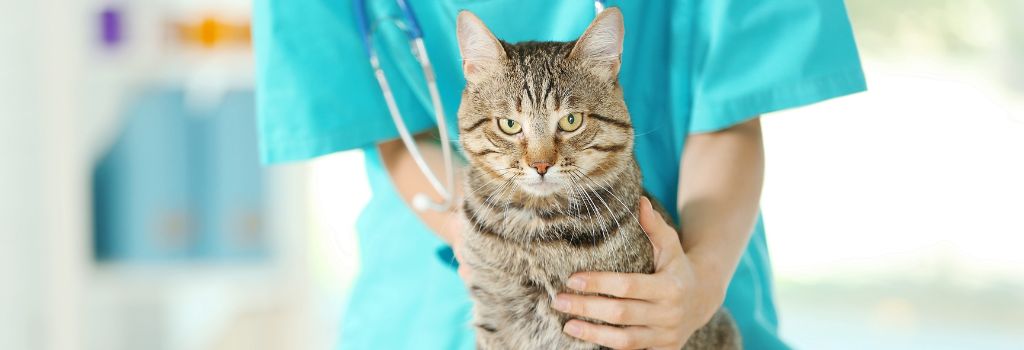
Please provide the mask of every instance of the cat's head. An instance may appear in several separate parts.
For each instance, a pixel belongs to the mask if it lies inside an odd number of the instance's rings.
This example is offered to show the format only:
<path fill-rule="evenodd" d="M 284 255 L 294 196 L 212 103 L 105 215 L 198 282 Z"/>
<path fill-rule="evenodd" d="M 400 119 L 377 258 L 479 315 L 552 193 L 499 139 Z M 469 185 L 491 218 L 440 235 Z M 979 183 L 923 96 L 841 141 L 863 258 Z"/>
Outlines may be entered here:
<path fill-rule="evenodd" d="M 458 17 L 457 33 L 467 83 L 458 114 L 461 144 L 477 174 L 492 183 L 509 183 L 526 196 L 543 197 L 572 190 L 575 183 L 613 183 L 617 174 L 632 161 L 633 131 L 618 80 L 624 33 L 622 14 L 615 8 L 609 8 L 598 15 L 579 39 L 573 42 L 530 42 L 511 44 L 498 40 L 478 17 L 464 10 Z"/>

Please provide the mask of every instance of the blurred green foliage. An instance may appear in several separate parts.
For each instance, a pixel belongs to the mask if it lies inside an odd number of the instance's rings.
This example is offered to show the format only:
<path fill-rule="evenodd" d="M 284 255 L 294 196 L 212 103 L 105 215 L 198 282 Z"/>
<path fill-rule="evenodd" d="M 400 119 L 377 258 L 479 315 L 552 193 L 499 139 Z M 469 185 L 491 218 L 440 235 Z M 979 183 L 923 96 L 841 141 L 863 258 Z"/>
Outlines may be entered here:
<path fill-rule="evenodd" d="M 847 0 L 846 3 L 861 52 L 866 58 L 915 64 L 927 62 L 935 62 L 959 65 L 979 75 L 987 76 L 1018 96 L 1024 93 L 1024 63 L 1024 21 L 1020 20 L 1024 12 L 1024 0 Z"/>
<path fill-rule="evenodd" d="M 920 51 L 950 54 L 960 56 L 966 55 L 991 54 L 992 50 L 1001 51 L 1009 46 L 1021 44 L 1020 34 L 1024 34 L 1024 27 L 1020 26 L 1019 16 L 1024 13 L 1024 1 L 1018 0 L 848 0 L 846 3 L 861 47 L 869 54 L 885 54 L 895 50 L 902 51 L 913 49 Z M 1012 53 L 1017 50 L 1005 50 Z"/>

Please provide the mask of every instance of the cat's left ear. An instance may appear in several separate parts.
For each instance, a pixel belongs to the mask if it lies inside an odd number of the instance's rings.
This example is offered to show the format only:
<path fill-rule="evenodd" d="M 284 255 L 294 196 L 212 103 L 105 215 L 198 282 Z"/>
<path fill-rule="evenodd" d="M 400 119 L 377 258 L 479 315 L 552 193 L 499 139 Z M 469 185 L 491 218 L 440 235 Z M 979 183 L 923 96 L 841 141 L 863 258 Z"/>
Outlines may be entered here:
<path fill-rule="evenodd" d="M 621 55 L 623 50 L 624 24 L 621 12 L 617 7 L 610 7 L 601 12 L 591 23 L 574 45 L 568 57 L 583 60 L 595 74 L 604 79 L 616 79 L 621 63 Z"/>

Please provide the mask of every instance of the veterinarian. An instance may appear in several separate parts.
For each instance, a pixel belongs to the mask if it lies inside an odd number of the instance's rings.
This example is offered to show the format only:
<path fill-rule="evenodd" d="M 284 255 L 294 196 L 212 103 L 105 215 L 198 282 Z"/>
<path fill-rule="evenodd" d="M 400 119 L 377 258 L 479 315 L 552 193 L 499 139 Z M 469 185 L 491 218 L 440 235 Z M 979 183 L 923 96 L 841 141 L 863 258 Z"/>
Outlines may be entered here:
<path fill-rule="evenodd" d="M 620 79 L 636 132 L 635 148 L 647 190 L 680 217 L 685 239 L 679 244 L 671 227 L 654 215 L 641 222 L 659 250 L 659 271 L 642 278 L 599 272 L 578 273 L 571 279 L 580 290 L 620 296 L 624 299 L 577 297 L 561 299 L 571 313 L 631 325 L 625 328 L 606 327 L 575 320 L 563 329 L 572 336 L 614 348 L 679 348 L 685 338 L 722 304 L 736 317 L 747 349 L 786 349 L 777 333 L 778 325 L 764 226 L 758 211 L 764 164 L 759 115 L 865 90 L 865 84 L 847 14 L 841 0 L 744 0 L 652 1 L 608 1 L 624 13 L 626 32 Z M 366 55 L 355 5 L 346 0 L 255 0 L 254 5 L 254 35 L 258 73 L 258 110 L 263 161 L 269 163 L 296 161 L 343 150 L 362 149 L 373 197 L 358 219 L 360 267 L 342 323 L 340 340 L 342 349 L 473 349 L 469 298 L 447 248 L 458 242 L 451 206 L 446 211 L 412 210 L 416 195 L 426 192 L 436 205 L 443 199 L 402 142 Z M 594 3 L 586 0 L 560 1 L 528 0 L 411 0 L 439 89 L 439 96 L 453 139 L 458 139 L 455 118 L 464 81 L 455 32 L 455 16 L 461 8 L 477 14 L 499 38 L 510 41 L 574 41 L 594 16 Z M 435 112 L 418 61 L 411 55 L 402 12 L 394 0 L 370 0 L 364 12 L 396 105 L 422 156 L 434 174 L 445 174 L 443 158 L 436 136 Z"/>

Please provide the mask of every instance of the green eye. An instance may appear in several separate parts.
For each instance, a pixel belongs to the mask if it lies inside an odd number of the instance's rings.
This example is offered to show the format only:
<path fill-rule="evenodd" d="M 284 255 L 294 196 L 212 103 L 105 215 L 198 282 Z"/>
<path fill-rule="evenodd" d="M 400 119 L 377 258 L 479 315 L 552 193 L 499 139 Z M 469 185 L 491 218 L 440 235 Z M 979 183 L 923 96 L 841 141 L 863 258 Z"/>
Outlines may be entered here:
<path fill-rule="evenodd" d="M 511 119 L 506 119 L 498 119 L 498 125 L 501 130 L 505 133 L 509 135 L 514 135 L 522 131 L 522 127 L 519 123 Z"/>
<path fill-rule="evenodd" d="M 565 116 L 559 120 L 558 125 L 560 129 L 567 132 L 571 132 L 576 130 L 582 125 L 583 121 L 583 113 L 570 113 Z"/>

